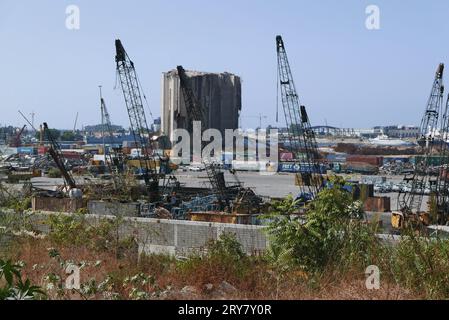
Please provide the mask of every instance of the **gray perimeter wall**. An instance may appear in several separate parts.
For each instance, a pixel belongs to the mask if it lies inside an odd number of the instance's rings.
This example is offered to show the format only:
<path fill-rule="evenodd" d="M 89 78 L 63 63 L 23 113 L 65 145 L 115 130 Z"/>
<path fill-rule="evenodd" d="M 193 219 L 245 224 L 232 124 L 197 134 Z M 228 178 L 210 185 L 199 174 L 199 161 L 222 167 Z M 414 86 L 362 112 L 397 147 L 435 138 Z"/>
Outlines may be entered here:
<path fill-rule="evenodd" d="M 165 253 L 181 257 L 185 257 L 193 253 L 202 254 L 206 252 L 206 246 L 208 241 L 216 239 L 223 233 L 230 233 L 235 234 L 237 239 L 242 245 L 245 252 L 250 255 L 260 255 L 267 247 L 267 239 L 261 226 L 186 221 L 150 219 L 151 218 L 122 217 L 123 222 L 119 224 L 118 234 L 122 239 L 133 235 L 138 242 L 139 252 L 144 253 Z M 50 214 L 59 214 L 66 215 L 64 213 L 36 212 L 31 214 L 32 225 L 38 230 L 45 233 L 49 233 L 48 226 L 43 224 Z M 114 216 L 88 214 L 85 216 L 88 222 L 92 224 L 97 224 L 103 219 L 114 219 Z"/>

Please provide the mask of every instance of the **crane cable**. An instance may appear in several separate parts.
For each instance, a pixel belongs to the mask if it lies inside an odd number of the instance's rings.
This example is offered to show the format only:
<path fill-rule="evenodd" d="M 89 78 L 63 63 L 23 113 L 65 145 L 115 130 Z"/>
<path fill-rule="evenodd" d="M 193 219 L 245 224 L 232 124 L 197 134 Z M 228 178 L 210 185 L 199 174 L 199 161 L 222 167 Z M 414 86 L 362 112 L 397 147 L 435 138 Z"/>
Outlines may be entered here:
<path fill-rule="evenodd" d="M 155 119 L 154 118 L 152 113 L 147 99 L 142 86 L 138 75 L 136 71 L 136 76 L 139 87 L 142 88 L 142 92 L 145 103 L 149 112 L 149 114 L 153 122 L 154 122 Z"/>
<path fill-rule="evenodd" d="M 279 103 L 279 85 L 280 87 L 279 82 L 279 72 L 277 69 L 276 76 L 277 80 L 275 81 L 277 81 L 277 85 L 276 100 L 276 123 L 278 123 L 278 119 Z"/>

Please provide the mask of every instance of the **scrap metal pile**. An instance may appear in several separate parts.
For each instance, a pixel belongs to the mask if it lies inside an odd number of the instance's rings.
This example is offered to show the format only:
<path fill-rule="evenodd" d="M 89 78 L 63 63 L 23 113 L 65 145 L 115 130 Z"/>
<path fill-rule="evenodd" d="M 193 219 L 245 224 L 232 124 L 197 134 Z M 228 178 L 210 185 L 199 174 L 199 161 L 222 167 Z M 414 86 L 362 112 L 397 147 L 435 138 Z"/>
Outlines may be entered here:
<path fill-rule="evenodd" d="M 405 174 L 411 172 L 413 172 L 414 168 L 414 164 L 407 162 L 390 162 L 383 165 L 383 166 L 379 168 L 379 174 L 382 175 L 400 175 Z"/>

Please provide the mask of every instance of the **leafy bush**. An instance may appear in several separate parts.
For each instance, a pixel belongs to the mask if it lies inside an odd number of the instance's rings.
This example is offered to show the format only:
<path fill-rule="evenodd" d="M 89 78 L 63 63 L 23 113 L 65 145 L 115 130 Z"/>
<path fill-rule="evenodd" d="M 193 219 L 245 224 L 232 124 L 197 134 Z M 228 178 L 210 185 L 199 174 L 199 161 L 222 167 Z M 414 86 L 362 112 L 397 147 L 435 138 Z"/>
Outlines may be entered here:
<path fill-rule="evenodd" d="M 49 169 L 48 173 L 48 177 L 53 178 L 61 178 L 62 176 L 62 174 L 60 170 L 56 168 L 53 168 Z"/>
<path fill-rule="evenodd" d="M 449 240 L 435 239 L 430 239 L 419 237 L 413 234 L 410 234 L 395 246 L 391 256 L 390 265 L 392 276 L 396 282 L 401 284 L 405 287 L 415 291 L 424 293 L 426 297 L 433 299 L 446 299 L 449 295 Z"/>
<path fill-rule="evenodd" d="M 179 261 L 176 267 L 177 272 L 182 279 L 192 278 L 196 279 L 194 283 L 201 284 L 212 283 L 217 282 L 217 279 L 224 279 L 234 283 L 244 278 L 251 270 L 252 261 L 244 252 L 241 245 L 234 234 L 224 233 L 218 239 L 209 241 L 206 247 L 206 255 L 195 254 L 182 261 Z"/>
<path fill-rule="evenodd" d="M 68 215 L 50 215 L 45 223 L 50 227 L 49 239 L 57 245 L 66 246 L 83 246 L 96 251 L 113 251 L 118 255 L 134 246 L 134 238 L 130 237 L 119 240 L 118 229 L 123 220 L 119 218 L 115 219 L 102 219 L 98 224 L 91 224 L 86 220 L 86 216 L 80 213 Z"/>
<path fill-rule="evenodd" d="M 40 296 L 45 296 L 45 294 L 40 287 L 32 285 L 29 279 L 22 280 L 21 270 L 22 266 L 19 264 L 13 264 L 9 259 L 8 261 L 0 260 L 0 281 L 3 280 L 5 285 L 2 288 L 0 285 L 0 300 L 33 300 Z"/>
<path fill-rule="evenodd" d="M 228 233 L 224 233 L 220 235 L 219 239 L 214 241 L 210 241 L 207 246 L 208 252 L 210 257 L 217 257 L 223 259 L 234 261 L 238 261 L 246 257 L 246 255 L 244 252 L 240 243 L 236 238 L 235 234 Z"/>
<path fill-rule="evenodd" d="M 322 270 L 331 264 L 359 262 L 363 263 L 369 260 L 368 249 L 376 242 L 373 230 L 361 221 L 361 203 L 353 201 L 350 193 L 343 189 L 344 181 L 335 178 L 332 186 L 321 191 L 309 206 L 305 217 L 299 217 L 293 214 L 296 210 L 297 204 L 291 196 L 282 201 L 273 204 L 273 211 L 268 216 L 270 221 L 266 230 L 270 239 L 270 252 L 283 260 L 285 264 L 299 266 L 304 270 L 313 272 Z"/>

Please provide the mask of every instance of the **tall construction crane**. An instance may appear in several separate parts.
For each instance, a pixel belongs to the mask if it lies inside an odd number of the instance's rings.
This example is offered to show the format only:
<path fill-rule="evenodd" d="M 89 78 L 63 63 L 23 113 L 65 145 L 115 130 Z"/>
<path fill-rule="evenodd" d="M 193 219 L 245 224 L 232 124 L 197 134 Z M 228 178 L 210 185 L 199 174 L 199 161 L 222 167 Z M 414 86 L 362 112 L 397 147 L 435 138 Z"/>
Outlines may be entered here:
<path fill-rule="evenodd" d="M 182 66 L 177 66 L 177 70 L 180 81 L 180 87 L 184 98 L 187 111 L 187 127 L 192 129 L 188 131 L 192 133 L 193 127 L 193 121 L 201 121 L 201 133 L 205 130 L 207 123 L 204 111 L 199 101 L 194 94 L 191 84 Z M 205 167 L 212 189 L 216 194 L 222 207 L 226 203 L 228 206 L 229 202 L 226 190 L 226 185 L 223 174 L 215 164 L 203 160 Z M 202 140 L 202 145 L 201 152 L 204 146 L 204 142 Z"/>
<path fill-rule="evenodd" d="M 145 115 L 139 81 L 134 64 L 129 57 L 120 40 L 118 38 L 115 42 L 116 52 L 116 67 L 124 97 L 125 102 L 129 117 L 131 130 L 136 144 L 142 151 L 138 158 L 139 158 L 141 174 L 145 182 L 146 187 L 150 197 L 150 201 L 157 201 L 159 198 L 159 174 L 156 172 L 154 159 L 149 153 L 150 146 L 149 129 Z"/>
<path fill-rule="evenodd" d="M 299 162 L 301 170 L 300 174 L 302 182 L 301 190 L 304 197 L 310 200 L 315 197 L 322 187 L 324 179 L 321 173 L 321 167 L 318 160 L 318 156 L 317 145 L 314 131 L 312 130 L 309 118 L 307 114 L 305 106 L 301 105 L 299 99 L 294 82 L 282 36 L 277 36 L 276 40 L 278 67 L 279 84 L 281 93 L 281 97 L 288 134 L 287 133 L 290 150 Z"/>
<path fill-rule="evenodd" d="M 112 123 L 110 117 L 104 98 L 102 97 L 101 86 L 100 89 L 100 103 L 101 113 L 103 132 L 103 139 L 105 136 L 104 128 L 107 132 L 108 137 L 108 141 L 110 146 L 110 152 L 106 153 L 105 150 L 105 156 L 109 157 L 109 161 L 111 172 L 117 173 L 121 173 L 123 170 L 123 166 L 120 155 L 116 151 L 116 149 L 112 147 L 114 143 L 114 136 L 112 127 Z"/>
<path fill-rule="evenodd" d="M 48 151 L 50 155 L 54 161 L 57 167 L 60 171 L 64 179 L 66 185 L 71 189 L 77 189 L 75 181 L 73 177 L 67 169 L 65 164 L 66 162 L 60 147 L 58 143 L 54 138 L 51 133 L 48 127 L 47 123 L 43 123 L 44 129 L 44 133 L 50 145 Z"/>
<path fill-rule="evenodd" d="M 442 112 L 444 87 L 443 80 L 444 64 L 441 63 L 437 68 L 430 95 L 421 122 L 417 141 L 421 149 L 422 156 L 418 158 L 420 160 L 415 163 L 415 168 L 412 176 L 404 176 L 404 181 L 412 186 L 405 192 L 400 192 L 398 198 L 398 210 L 392 213 L 392 226 L 397 229 L 403 228 L 404 224 L 409 222 L 416 225 L 426 224 L 429 223 L 429 219 L 422 211 L 422 205 L 424 194 L 424 190 L 428 184 L 438 200 L 438 194 L 440 190 L 439 181 L 439 177 L 432 177 L 430 157 L 437 151 L 438 144 L 435 140 L 436 133 L 439 131 L 438 125 Z M 444 135 L 441 139 L 444 140 Z"/>
<path fill-rule="evenodd" d="M 440 137 L 440 144 L 439 148 L 440 152 L 440 163 L 438 175 L 438 179 L 435 197 L 436 197 L 435 201 L 437 210 L 435 220 L 439 224 L 443 224 L 447 223 L 449 216 L 449 146 L 447 142 L 449 136 L 449 95 L 448 93 L 441 124 Z"/>
<path fill-rule="evenodd" d="M 106 153 L 106 148 L 104 151 L 105 157 L 105 161 L 111 173 L 114 183 L 116 190 L 121 184 L 120 174 L 123 172 L 123 165 L 121 157 L 113 146 L 114 142 L 114 137 L 109 113 L 106 107 L 105 99 L 102 97 L 101 86 L 100 87 L 100 104 L 101 110 L 102 128 L 103 142 L 105 137 L 105 127 L 107 132 L 110 151 Z"/>

